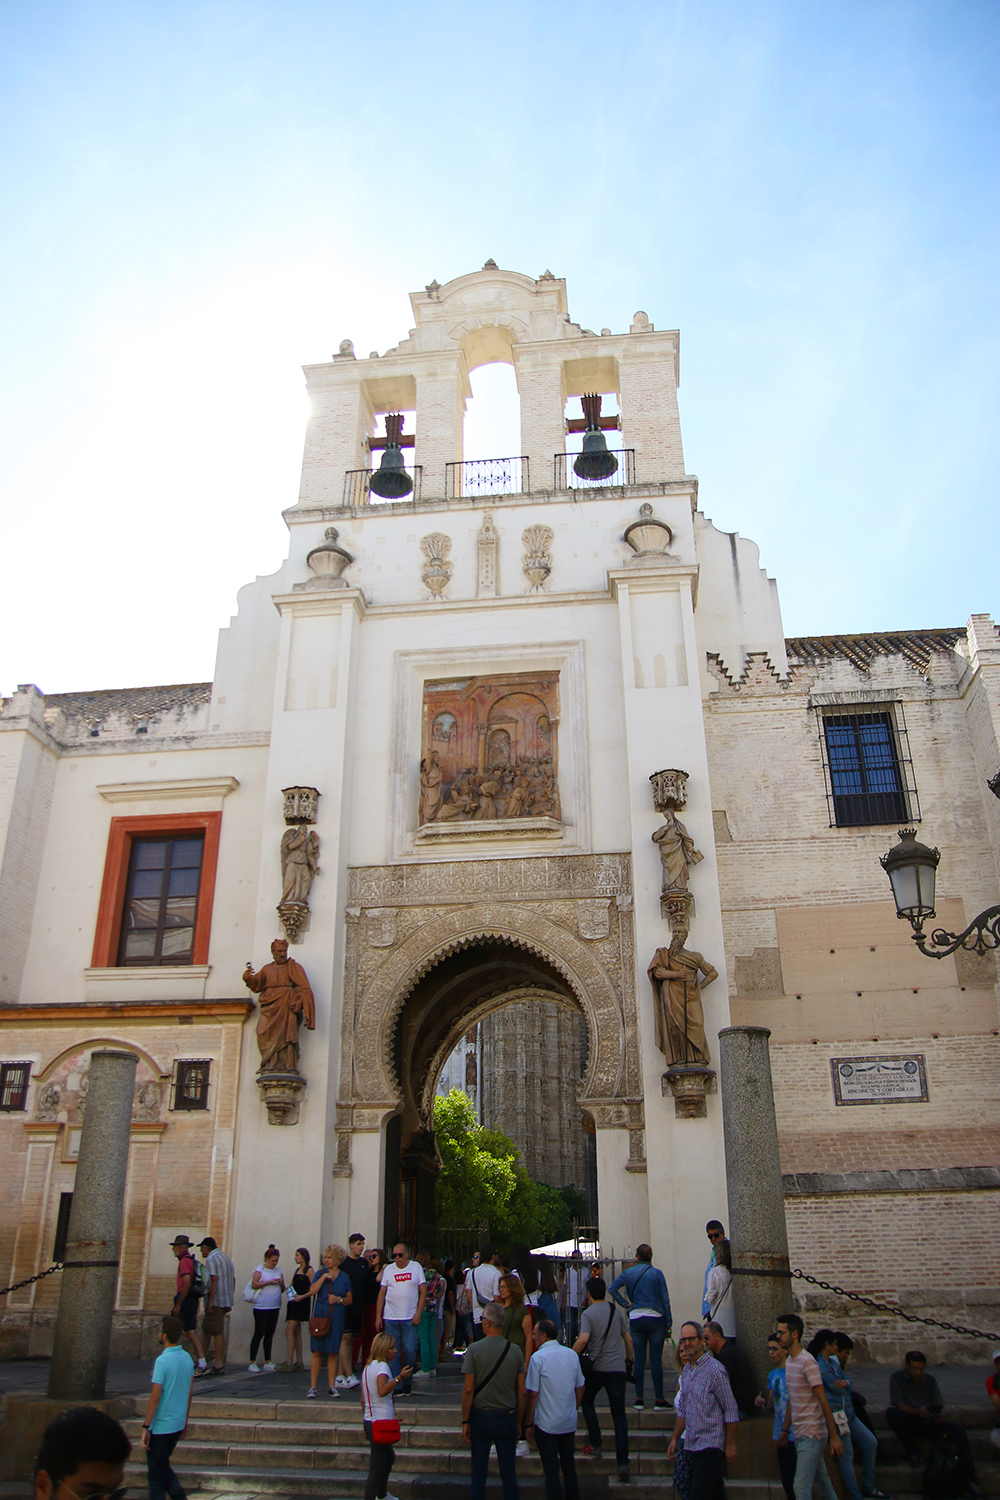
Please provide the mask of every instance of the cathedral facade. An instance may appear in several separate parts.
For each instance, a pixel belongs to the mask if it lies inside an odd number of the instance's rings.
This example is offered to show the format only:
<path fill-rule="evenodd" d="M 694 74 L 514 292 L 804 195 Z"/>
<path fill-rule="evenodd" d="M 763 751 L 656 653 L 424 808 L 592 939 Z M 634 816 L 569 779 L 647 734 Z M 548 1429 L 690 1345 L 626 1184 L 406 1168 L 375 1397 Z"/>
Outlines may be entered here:
<path fill-rule="evenodd" d="M 247 1275 L 268 1243 L 316 1248 L 361 1229 L 371 1242 L 434 1240 L 434 1090 L 457 1045 L 481 1026 L 479 1106 L 512 1111 L 539 1158 L 572 1149 L 549 1126 L 548 1098 L 592 1145 L 601 1240 L 620 1254 L 650 1240 L 681 1315 L 700 1306 L 707 1218 L 727 1218 L 717 1033 L 732 1022 L 769 1026 L 793 1263 L 823 1278 L 961 1322 L 991 1317 L 1000 1192 L 1000 1044 L 993 954 L 925 958 L 896 914 L 879 858 L 907 826 L 941 849 L 937 919 L 954 932 L 999 897 L 1000 805 L 986 785 L 1000 767 L 1000 633 L 985 614 L 959 628 L 785 641 L 777 594 L 751 542 L 713 527 L 684 464 L 678 411 L 679 339 L 637 312 L 627 333 L 593 333 L 570 322 L 564 282 L 485 268 L 412 295 L 414 329 L 395 348 L 360 359 L 347 339 L 329 362 L 305 369 L 311 404 L 299 498 L 286 510 L 289 556 L 275 575 L 248 583 L 220 640 L 214 682 L 57 696 L 23 685 L 0 712 L 0 1277 L 21 1282 L 61 1258 L 93 1051 L 111 1043 L 139 1056 L 115 1336 L 120 1353 L 146 1349 L 173 1287 L 172 1236 L 213 1234 Z M 471 369 L 496 360 L 514 365 L 521 401 L 521 456 L 466 464 L 461 439 Z M 49 1349 L 59 1273 L 10 1294 L 0 1312 L 0 1348 L 19 1354 Z M 900 1347 L 898 1324 L 869 1319 L 871 1348 Z M 541 1019 L 529 1029 L 505 1021 L 523 1004 Z"/>

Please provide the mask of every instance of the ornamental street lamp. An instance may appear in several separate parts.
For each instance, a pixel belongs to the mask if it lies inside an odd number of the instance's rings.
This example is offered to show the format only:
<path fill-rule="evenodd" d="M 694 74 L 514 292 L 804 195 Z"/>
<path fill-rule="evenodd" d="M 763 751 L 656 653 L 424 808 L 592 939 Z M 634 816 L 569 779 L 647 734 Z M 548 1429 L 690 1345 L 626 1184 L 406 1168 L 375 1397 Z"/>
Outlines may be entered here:
<path fill-rule="evenodd" d="M 938 848 L 932 849 L 916 841 L 915 830 L 907 829 L 899 832 L 899 843 L 879 859 L 891 883 L 898 918 L 906 918 L 912 926 L 914 940 L 923 954 L 940 959 L 963 948 L 981 955 L 1000 947 L 1000 905 L 989 908 L 980 913 L 962 933 L 955 934 L 936 928 L 929 935 L 929 947 L 923 931 L 924 922 L 935 915 L 936 870 L 941 857 Z M 1000 773 L 986 784 L 1000 798 Z"/>

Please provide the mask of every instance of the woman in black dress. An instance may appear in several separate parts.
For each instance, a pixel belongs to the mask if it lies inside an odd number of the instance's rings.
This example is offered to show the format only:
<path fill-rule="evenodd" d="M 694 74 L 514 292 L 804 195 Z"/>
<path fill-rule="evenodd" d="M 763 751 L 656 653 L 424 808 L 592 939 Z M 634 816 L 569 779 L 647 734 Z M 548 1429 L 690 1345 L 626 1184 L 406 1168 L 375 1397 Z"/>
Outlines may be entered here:
<path fill-rule="evenodd" d="M 290 1290 L 295 1294 L 294 1299 L 288 1295 L 286 1315 L 287 1361 L 284 1367 L 287 1371 L 304 1370 L 302 1332 L 303 1324 L 309 1322 L 311 1300 L 308 1292 L 313 1279 L 309 1251 L 303 1247 L 295 1251 L 296 1272 L 293 1276 Z"/>

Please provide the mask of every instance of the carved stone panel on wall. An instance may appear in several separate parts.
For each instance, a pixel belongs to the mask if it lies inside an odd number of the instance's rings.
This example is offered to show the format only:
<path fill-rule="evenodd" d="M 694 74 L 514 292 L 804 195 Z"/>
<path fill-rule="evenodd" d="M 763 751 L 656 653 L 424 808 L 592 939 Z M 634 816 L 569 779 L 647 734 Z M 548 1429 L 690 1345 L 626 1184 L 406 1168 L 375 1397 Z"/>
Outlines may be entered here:
<path fill-rule="evenodd" d="M 559 715 L 558 672 L 534 672 L 429 681 L 424 684 L 419 823 L 488 822 L 530 818 L 559 819 L 557 732 Z"/>

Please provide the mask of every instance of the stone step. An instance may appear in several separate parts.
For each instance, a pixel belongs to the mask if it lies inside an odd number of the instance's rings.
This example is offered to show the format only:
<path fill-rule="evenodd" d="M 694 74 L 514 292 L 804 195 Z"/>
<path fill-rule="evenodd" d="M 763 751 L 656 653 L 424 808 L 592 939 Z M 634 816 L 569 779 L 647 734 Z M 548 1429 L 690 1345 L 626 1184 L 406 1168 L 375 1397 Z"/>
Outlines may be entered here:
<path fill-rule="evenodd" d="M 183 1481 L 188 1469 L 209 1468 L 218 1473 L 226 1469 L 254 1466 L 261 1472 L 275 1469 L 333 1472 L 367 1469 L 369 1451 L 367 1443 L 320 1448 L 289 1445 L 276 1449 L 236 1444 L 212 1444 L 186 1438 L 177 1448 L 172 1463 Z M 471 1466 L 469 1448 L 462 1445 L 430 1449 L 397 1447 L 396 1472 L 411 1474 L 443 1472 L 468 1476 Z M 630 1455 L 633 1474 L 667 1475 L 673 1466 L 664 1453 L 654 1454 L 642 1452 Z M 595 1475 L 618 1474 L 613 1450 L 611 1446 L 600 1459 L 580 1460 L 580 1467 Z M 533 1449 L 528 1457 L 517 1460 L 519 1472 L 541 1474 L 541 1461 Z"/>
<path fill-rule="evenodd" d="M 367 1472 L 367 1451 L 363 1467 L 350 1470 L 315 1472 L 297 1469 L 216 1468 L 196 1465 L 176 1468 L 187 1492 L 208 1495 L 239 1495 L 245 1500 L 258 1496 L 318 1497 L 322 1500 L 358 1500 L 364 1489 Z M 401 1500 L 467 1500 L 469 1484 L 467 1475 L 451 1473 L 445 1468 L 408 1475 L 397 1460 L 390 1479 L 391 1492 Z M 611 1476 L 591 1474 L 592 1465 L 578 1464 L 581 1500 L 603 1500 L 612 1495 L 633 1500 L 663 1500 L 665 1489 L 663 1477 L 638 1475 L 633 1464 L 633 1479 L 627 1488 L 618 1484 L 616 1469 Z M 727 1480 L 727 1500 L 785 1500 L 780 1485 Z M 525 1461 L 518 1460 L 519 1491 L 529 1500 L 544 1500 L 545 1488 L 540 1467 L 534 1472 L 525 1470 Z M 145 1482 L 145 1465 L 129 1465 L 126 1472 L 133 1486 L 138 1490 Z M 495 1458 L 491 1460 L 489 1495 L 500 1495 Z M 896 1495 L 893 1500 L 921 1500 L 916 1489 L 909 1495 Z"/>
<path fill-rule="evenodd" d="M 185 1443 L 234 1445 L 245 1446 L 259 1444 L 277 1451 L 288 1446 L 324 1448 L 357 1445 L 360 1439 L 361 1427 L 360 1417 L 356 1414 L 351 1422 L 333 1423 L 257 1423 L 245 1420 L 191 1418 Z M 452 1413 L 452 1420 L 440 1426 L 425 1424 L 401 1425 L 401 1438 L 396 1448 L 451 1448 L 458 1442 L 458 1425 Z M 630 1450 L 663 1453 L 669 1436 L 660 1431 L 630 1431 Z M 604 1421 L 601 1425 L 602 1441 L 606 1447 L 613 1447 L 614 1435 L 608 1414 L 604 1412 Z M 133 1442 L 141 1441 L 141 1423 L 137 1417 L 123 1423 Z M 586 1429 L 581 1425 L 578 1430 L 582 1439 L 586 1439 Z"/>
<path fill-rule="evenodd" d="M 229 1419 L 279 1423 L 316 1422 L 357 1424 L 361 1405 L 356 1392 L 349 1392 L 337 1399 L 322 1395 L 312 1399 L 261 1402 L 236 1398 L 198 1398 L 197 1391 L 192 1411 L 193 1418 L 218 1420 Z M 425 1400 L 422 1396 L 399 1399 L 396 1404 L 396 1414 L 402 1426 L 419 1425 L 445 1426 L 457 1424 L 461 1397 L 456 1389 L 455 1396 L 440 1400 Z M 676 1416 L 672 1410 L 656 1410 L 650 1407 L 637 1411 L 628 1406 L 626 1413 L 630 1430 L 670 1431 Z M 598 1400 L 597 1407 L 599 1417 L 610 1417 L 606 1401 Z"/>

